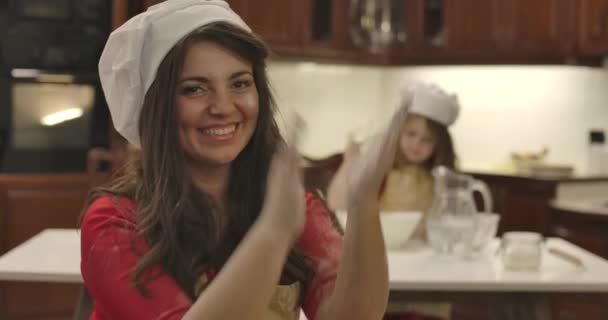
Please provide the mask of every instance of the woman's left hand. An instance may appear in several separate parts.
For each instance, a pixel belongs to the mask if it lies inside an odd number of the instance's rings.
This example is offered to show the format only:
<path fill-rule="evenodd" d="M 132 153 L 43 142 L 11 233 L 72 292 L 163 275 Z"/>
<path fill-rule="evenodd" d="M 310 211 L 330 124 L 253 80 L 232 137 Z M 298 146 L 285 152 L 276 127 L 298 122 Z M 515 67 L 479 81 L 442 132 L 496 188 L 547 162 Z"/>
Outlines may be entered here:
<path fill-rule="evenodd" d="M 286 145 L 281 147 L 274 155 L 269 171 L 263 208 L 259 219 L 271 226 L 268 230 L 274 230 L 275 233 L 282 232 L 289 238 L 290 242 L 295 241 L 299 236 L 303 230 L 305 225 L 305 203 L 304 188 L 301 169 L 300 170 L 301 158 L 297 149 L 301 133 L 305 127 L 305 123 L 298 115 L 294 114 L 290 119 L 286 134 Z"/>
<path fill-rule="evenodd" d="M 347 208 L 349 212 L 356 208 L 365 208 L 371 203 L 377 203 L 382 182 L 392 166 L 394 161 L 396 152 L 398 147 L 401 128 L 411 104 L 411 96 L 403 97 L 401 106 L 395 112 L 392 117 L 388 126 L 383 130 L 369 139 L 368 143 L 369 147 L 362 150 L 354 162 L 352 169 L 347 178 Z"/>

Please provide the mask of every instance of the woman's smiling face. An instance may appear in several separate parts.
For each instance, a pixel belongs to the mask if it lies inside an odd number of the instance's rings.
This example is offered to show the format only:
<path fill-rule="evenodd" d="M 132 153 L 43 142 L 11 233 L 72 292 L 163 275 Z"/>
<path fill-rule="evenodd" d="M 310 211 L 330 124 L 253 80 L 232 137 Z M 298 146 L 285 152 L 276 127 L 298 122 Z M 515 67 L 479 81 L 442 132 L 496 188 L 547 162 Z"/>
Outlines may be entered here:
<path fill-rule="evenodd" d="M 177 114 L 180 142 L 188 157 L 197 166 L 219 167 L 229 165 L 245 147 L 255 131 L 259 110 L 259 98 L 254 79 L 252 66 L 250 62 L 224 47 L 212 42 L 204 41 L 192 45 L 186 52 L 182 71 L 178 78 L 175 102 Z"/>

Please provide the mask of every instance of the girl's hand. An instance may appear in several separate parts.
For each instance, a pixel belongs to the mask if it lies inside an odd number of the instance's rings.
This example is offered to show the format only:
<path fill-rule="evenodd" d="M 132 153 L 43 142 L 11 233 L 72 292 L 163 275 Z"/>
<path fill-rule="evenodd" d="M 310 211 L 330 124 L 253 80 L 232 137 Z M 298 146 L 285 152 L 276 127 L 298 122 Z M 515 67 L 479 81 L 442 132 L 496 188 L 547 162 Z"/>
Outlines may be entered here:
<path fill-rule="evenodd" d="M 302 175 L 300 166 L 301 160 L 297 147 L 301 131 L 303 130 L 304 124 L 302 119 L 295 115 L 286 135 L 287 145 L 276 152 L 274 156 L 269 170 L 265 198 L 260 218 L 261 221 L 268 224 L 270 230 L 286 237 L 292 242 L 296 240 L 303 230 L 305 223 L 305 202 L 304 189 Z"/>
<path fill-rule="evenodd" d="M 347 179 L 347 208 L 349 212 L 359 207 L 366 208 L 369 204 L 377 202 L 381 184 L 392 167 L 399 142 L 401 128 L 411 104 L 411 96 L 403 96 L 401 105 L 395 112 L 387 128 L 370 138 L 368 142 L 369 147 L 355 159 L 352 169 Z"/>

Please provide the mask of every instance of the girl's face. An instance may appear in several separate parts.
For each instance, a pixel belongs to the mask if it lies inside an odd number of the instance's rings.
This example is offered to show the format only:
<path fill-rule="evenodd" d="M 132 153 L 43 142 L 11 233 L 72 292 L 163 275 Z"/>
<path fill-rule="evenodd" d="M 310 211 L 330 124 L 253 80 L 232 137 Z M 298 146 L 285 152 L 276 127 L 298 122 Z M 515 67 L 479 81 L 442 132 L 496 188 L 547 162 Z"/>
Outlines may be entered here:
<path fill-rule="evenodd" d="M 417 165 L 422 164 L 432 156 L 435 148 L 435 140 L 430 130 L 426 119 L 417 115 L 409 114 L 402 129 L 400 139 L 400 149 L 407 160 L 409 162 Z"/>
<path fill-rule="evenodd" d="M 186 52 L 182 71 L 178 78 L 175 101 L 178 122 L 179 140 L 190 161 L 194 161 L 197 166 L 218 167 L 229 165 L 245 147 L 252 136 L 256 126 L 259 109 L 258 92 L 254 81 L 252 65 L 246 60 L 226 48 L 212 42 L 205 41 L 193 44 Z"/>

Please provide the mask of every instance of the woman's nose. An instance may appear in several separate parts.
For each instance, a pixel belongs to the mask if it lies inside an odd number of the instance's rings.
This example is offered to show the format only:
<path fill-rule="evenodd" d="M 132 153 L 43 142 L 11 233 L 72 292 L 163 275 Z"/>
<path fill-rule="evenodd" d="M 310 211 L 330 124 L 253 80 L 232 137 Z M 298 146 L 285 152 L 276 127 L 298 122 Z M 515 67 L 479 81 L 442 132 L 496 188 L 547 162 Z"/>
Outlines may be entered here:
<path fill-rule="evenodd" d="M 214 97 L 209 108 L 209 113 L 213 115 L 220 115 L 229 113 L 234 110 L 234 102 L 229 92 L 219 90 L 214 93 Z"/>

